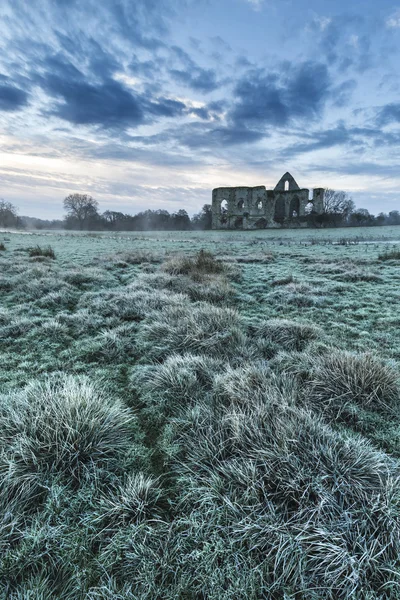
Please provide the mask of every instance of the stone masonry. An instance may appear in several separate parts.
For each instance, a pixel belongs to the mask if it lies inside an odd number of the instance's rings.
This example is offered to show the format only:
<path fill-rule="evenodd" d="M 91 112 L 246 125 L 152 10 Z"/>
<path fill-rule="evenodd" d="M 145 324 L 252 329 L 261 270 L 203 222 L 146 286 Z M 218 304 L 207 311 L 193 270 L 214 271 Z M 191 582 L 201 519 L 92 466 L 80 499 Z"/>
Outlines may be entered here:
<path fill-rule="evenodd" d="M 310 213 L 319 214 L 323 213 L 324 188 L 317 188 L 313 190 L 312 200 L 309 196 L 309 189 L 300 188 L 288 171 L 280 180 L 274 190 L 266 190 L 266 186 L 246 187 L 235 187 L 215 188 L 212 193 L 212 229 L 253 229 L 276 228 L 287 226 L 307 226 L 306 215 Z"/>

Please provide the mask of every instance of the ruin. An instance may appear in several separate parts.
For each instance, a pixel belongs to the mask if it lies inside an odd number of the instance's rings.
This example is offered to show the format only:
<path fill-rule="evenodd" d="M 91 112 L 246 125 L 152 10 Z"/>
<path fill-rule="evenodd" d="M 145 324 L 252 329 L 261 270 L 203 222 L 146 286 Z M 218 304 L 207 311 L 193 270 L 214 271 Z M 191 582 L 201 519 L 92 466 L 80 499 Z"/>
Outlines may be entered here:
<path fill-rule="evenodd" d="M 311 200 L 308 188 L 300 188 L 290 173 L 286 172 L 273 190 L 267 190 L 265 186 L 247 187 L 223 187 L 214 189 L 212 193 L 212 229 L 253 229 L 276 228 L 287 226 L 307 227 L 307 214 L 323 214 L 324 188 L 314 188 Z"/>

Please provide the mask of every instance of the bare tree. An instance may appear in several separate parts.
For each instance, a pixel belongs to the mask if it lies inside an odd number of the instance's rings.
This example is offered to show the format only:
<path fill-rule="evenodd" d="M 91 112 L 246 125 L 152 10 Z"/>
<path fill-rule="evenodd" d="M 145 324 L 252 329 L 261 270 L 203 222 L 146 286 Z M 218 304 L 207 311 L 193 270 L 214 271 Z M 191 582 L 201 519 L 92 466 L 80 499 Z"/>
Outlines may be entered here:
<path fill-rule="evenodd" d="M 342 218 L 345 219 L 354 211 L 355 205 L 352 199 L 347 192 L 343 191 L 337 191 L 332 189 L 326 188 L 324 196 L 324 214 L 331 214 L 342 215 Z"/>
<path fill-rule="evenodd" d="M 99 219 L 98 208 L 98 202 L 91 196 L 86 194 L 82 194 L 74 193 L 76 194 L 71 194 L 64 199 L 64 208 L 67 212 L 67 225 L 72 226 L 76 224 L 79 229 L 90 228 Z"/>

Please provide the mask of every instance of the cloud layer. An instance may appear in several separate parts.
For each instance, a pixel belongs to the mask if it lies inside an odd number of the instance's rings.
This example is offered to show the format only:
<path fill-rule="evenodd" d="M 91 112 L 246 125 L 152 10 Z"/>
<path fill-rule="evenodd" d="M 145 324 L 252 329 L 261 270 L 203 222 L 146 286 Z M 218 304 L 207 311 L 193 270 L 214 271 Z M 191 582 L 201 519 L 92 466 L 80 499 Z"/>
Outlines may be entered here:
<path fill-rule="evenodd" d="M 320 13 L 310 13 L 304 0 L 293 6 L 243 0 L 222 0 L 212 5 L 204 0 L 86 0 L 40 0 L 33 6 L 21 0 L 4 0 L 0 13 L 0 117 L 2 124 L 0 197 L 11 198 L 34 215 L 36 202 L 27 185 L 47 187 L 46 196 L 55 198 L 48 213 L 60 214 L 62 195 L 72 189 L 72 182 L 99 197 L 105 208 L 112 208 L 121 189 L 128 209 L 134 212 L 145 195 L 147 206 L 157 207 L 164 197 L 171 209 L 185 207 L 184 190 L 199 190 L 199 206 L 213 186 L 272 184 L 282 171 L 293 170 L 305 185 L 339 185 L 357 193 L 365 189 L 365 203 L 371 210 L 379 186 L 387 190 L 388 177 L 397 188 L 396 169 L 400 131 L 399 81 L 396 68 L 400 46 L 397 8 L 385 3 L 367 14 L 349 13 L 347 5 L 339 1 L 332 12 L 332 3 L 320 2 Z M 129 174 L 135 172 L 135 185 Z"/>

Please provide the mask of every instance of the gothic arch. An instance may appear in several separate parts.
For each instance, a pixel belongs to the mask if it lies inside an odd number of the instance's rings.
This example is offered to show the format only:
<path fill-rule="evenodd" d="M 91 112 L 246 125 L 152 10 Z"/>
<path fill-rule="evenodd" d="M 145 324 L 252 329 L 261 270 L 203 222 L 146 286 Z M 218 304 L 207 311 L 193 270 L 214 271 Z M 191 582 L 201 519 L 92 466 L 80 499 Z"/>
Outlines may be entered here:
<path fill-rule="evenodd" d="M 290 204 L 289 213 L 289 218 L 295 218 L 299 216 L 300 210 L 300 201 L 297 195 L 295 195 L 291 200 Z"/>
<path fill-rule="evenodd" d="M 283 223 L 285 219 L 285 201 L 284 197 L 281 195 L 276 199 L 275 203 L 274 214 L 274 221 L 279 223 Z"/>
<path fill-rule="evenodd" d="M 298 190 L 300 189 L 297 183 L 293 177 L 289 172 L 286 172 L 281 178 L 277 184 L 275 188 L 275 191 L 291 191 Z"/>

